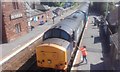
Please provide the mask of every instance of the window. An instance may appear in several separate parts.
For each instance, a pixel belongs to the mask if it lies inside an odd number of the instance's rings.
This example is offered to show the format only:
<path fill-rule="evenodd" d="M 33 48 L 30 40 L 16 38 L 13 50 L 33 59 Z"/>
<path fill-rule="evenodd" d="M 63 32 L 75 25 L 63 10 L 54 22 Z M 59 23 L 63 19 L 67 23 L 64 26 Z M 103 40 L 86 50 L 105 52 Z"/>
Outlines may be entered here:
<path fill-rule="evenodd" d="M 14 1 L 12 2 L 13 6 L 14 9 L 19 9 L 18 2 Z"/>
<path fill-rule="evenodd" d="M 70 39 L 70 35 L 64 31 L 60 29 L 52 29 L 48 30 L 45 34 L 44 33 L 43 40 L 45 40 L 49 38 L 58 38 L 63 39 L 68 41 L 72 40 Z"/>
<path fill-rule="evenodd" d="M 52 32 L 51 34 L 52 30 L 50 30 L 46 32 L 43 37 L 44 40 L 48 38 L 51 38 L 52 36 Z"/>
<path fill-rule="evenodd" d="M 15 25 L 15 27 L 16 33 L 20 33 L 21 32 L 21 28 L 20 24 L 21 23 Z"/>
<path fill-rule="evenodd" d="M 60 36 L 60 30 L 56 29 L 55 28 L 52 32 L 52 36 L 55 38 L 59 38 Z"/>
<path fill-rule="evenodd" d="M 69 36 L 66 32 L 62 31 L 61 34 L 61 38 L 66 39 L 64 40 L 69 40 Z"/>

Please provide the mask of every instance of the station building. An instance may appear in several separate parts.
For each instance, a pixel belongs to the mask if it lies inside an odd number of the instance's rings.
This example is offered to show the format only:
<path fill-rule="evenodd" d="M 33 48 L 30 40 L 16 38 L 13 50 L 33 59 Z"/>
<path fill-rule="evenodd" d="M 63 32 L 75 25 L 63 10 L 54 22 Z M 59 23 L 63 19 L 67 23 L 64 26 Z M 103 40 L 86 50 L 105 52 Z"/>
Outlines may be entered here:
<path fill-rule="evenodd" d="M 22 36 L 27 33 L 28 33 L 27 19 L 25 18 L 27 18 L 25 12 L 25 8 L 23 2 L 2 2 L 1 6 L 2 10 L 2 43 L 7 43 L 12 41 Z"/>
<path fill-rule="evenodd" d="M 119 34 L 120 29 L 120 25 L 119 20 L 120 22 L 119 18 L 120 20 L 120 14 L 119 13 L 120 7 L 117 7 L 111 11 L 108 15 L 107 22 L 108 20 L 110 31 L 111 29 L 110 36 L 110 42 L 111 40 L 110 47 L 110 55 L 111 65 L 113 70 L 119 70 L 120 68 L 120 45 L 119 47 L 120 43 L 120 38 L 119 40 L 120 32 Z"/>
<path fill-rule="evenodd" d="M 0 43 L 7 43 L 13 41 L 22 36 L 26 34 L 31 31 L 31 26 L 35 28 L 36 27 L 40 24 L 40 23 L 42 20 L 45 24 L 48 21 L 52 20 L 53 15 L 52 14 L 52 10 L 46 5 L 42 5 L 42 4 L 38 2 L 39 3 L 25 2 L 3 2 L 1 3 L 2 19 L 2 42 Z"/>

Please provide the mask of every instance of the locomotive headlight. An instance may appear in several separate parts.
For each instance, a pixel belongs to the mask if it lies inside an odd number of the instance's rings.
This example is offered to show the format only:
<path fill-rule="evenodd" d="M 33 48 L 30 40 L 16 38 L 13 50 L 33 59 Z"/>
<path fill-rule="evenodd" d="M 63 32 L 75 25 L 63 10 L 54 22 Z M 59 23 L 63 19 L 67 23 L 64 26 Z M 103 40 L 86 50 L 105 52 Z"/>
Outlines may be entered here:
<path fill-rule="evenodd" d="M 48 60 L 48 64 L 51 64 L 53 62 L 50 60 Z"/>

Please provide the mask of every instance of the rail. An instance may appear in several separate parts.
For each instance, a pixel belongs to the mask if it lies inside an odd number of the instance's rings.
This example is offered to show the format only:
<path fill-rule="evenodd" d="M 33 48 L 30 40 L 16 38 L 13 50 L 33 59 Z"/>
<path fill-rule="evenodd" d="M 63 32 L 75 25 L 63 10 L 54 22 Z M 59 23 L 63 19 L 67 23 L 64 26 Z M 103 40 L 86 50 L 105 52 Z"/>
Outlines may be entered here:
<path fill-rule="evenodd" d="M 77 55 L 78 53 L 78 49 L 82 42 L 83 36 L 87 27 L 88 23 L 88 20 L 87 22 L 84 26 L 82 32 L 80 36 L 79 41 L 77 44 L 76 51 L 74 56 L 75 56 L 73 61 L 72 66 L 75 64 L 77 57 L 76 53 Z M 69 72 L 75 69 L 71 68 L 71 70 Z M 89 16 L 88 19 L 89 21 Z"/>

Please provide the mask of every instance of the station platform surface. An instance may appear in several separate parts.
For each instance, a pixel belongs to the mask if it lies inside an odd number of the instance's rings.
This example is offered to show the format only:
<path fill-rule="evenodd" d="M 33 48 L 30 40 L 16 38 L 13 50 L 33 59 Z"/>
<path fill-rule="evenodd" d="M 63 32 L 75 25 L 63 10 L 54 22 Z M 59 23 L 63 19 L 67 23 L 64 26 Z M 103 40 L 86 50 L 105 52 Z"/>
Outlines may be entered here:
<path fill-rule="evenodd" d="M 102 40 L 100 36 L 100 29 L 96 26 L 94 26 L 94 22 L 93 24 L 94 20 L 93 17 L 97 17 L 95 16 L 89 16 L 88 22 L 87 22 L 83 36 L 82 40 L 80 44 L 79 48 L 83 46 L 86 46 L 87 53 L 88 53 L 87 57 L 88 63 L 86 64 L 85 60 L 83 63 L 79 63 L 82 61 L 82 54 L 80 50 L 78 48 L 75 59 L 74 60 L 73 65 L 71 69 L 71 71 L 87 70 L 91 71 L 92 70 L 109 70 L 109 64 L 110 66 L 109 59 L 110 58 L 105 57 L 107 58 L 104 58 L 103 49 Z"/>
<path fill-rule="evenodd" d="M 11 43 L 0 44 L 0 55 L 1 53 L 0 60 L 0 65 L 1 65 L 15 55 L 24 49 L 38 39 L 42 36 L 44 32 L 54 25 L 56 24 L 61 20 L 59 19 L 62 19 L 74 12 L 79 8 L 77 7 L 70 9 L 64 12 L 62 16 L 59 16 L 55 18 L 55 20 L 54 24 L 53 24 L 52 20 L 49 21 L 43 25 L 40 25 L 36 27 L 31 31 L 27 34 L 26 34 L 19 38 L 14 41 L 10 42 Z"/>

